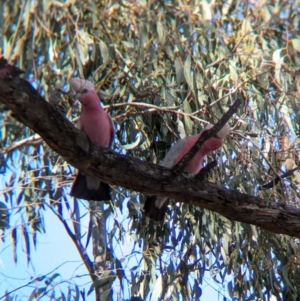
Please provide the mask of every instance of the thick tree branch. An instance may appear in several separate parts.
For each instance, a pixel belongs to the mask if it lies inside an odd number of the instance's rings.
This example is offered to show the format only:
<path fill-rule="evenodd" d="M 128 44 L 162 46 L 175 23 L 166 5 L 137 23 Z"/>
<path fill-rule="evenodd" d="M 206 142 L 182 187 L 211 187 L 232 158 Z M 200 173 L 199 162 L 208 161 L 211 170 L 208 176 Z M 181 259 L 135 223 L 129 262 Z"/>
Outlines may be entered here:
<path fill-rule="evenodd" d="M 95 176 L 110 184 L 120 186 L 147 194 L 156 194 L 214 211 L 230 219 L 256 225 L 272 232 L 291 235 L 300 238 L 300 209 L 295 206 L 266 201 L 262 199 L 218 186 L 209 182 L 202 182 L 195 178 L 190 178 L 180 175 L 174 179 L 171 171 L 161 166 L 148 163 L 132 157 L 121 155 L 109 149 L 101 147 L 90 142 L 85 134 L 77 128 L 50 104 L 46 102 L 26 80 L 19 78 L 13 79 L 0 79 L 0 102 L 4 103 L 12 112 L 15 118 L 39 134 L 49 146 L 71 164 L 88 174 Z"/>

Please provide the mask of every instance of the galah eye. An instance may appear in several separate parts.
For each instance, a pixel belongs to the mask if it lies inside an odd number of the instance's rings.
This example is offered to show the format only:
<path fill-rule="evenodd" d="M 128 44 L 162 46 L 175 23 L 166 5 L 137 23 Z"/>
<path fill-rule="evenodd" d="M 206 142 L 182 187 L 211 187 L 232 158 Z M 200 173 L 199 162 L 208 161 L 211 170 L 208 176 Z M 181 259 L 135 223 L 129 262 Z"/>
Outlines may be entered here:
<path fill-rule="evenodd" d="M 81 92 L 81 94 L 85 94 L 88 93 L 88 89 L 83 89 Z"/>

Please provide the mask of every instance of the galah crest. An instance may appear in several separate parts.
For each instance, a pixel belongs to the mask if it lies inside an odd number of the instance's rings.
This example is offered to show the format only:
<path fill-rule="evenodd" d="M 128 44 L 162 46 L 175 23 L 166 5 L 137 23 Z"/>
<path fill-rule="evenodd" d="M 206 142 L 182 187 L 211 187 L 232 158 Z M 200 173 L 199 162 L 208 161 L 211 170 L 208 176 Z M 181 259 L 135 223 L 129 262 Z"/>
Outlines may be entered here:
<path fill-rule="evenodd" d="M 195 155 L 190 161 L 185 168 L 184 171 L 185 172 L 192 175 L 196 175 L 201 170 L 204 157 L 213 151 L 217 150 L 221 147 L 223 143 L 223 139 L 226 137 L 230 130 L 230 126 L 226 123 L 222 129 L 214 136 L 205 141 Z M 159 164 L 167 168 L 171 168 L 177 164 L 189 151 L 195 144 L 204 131 L 209 129 L 213 127 L 213 126 L 209 124 L 205 128 L 200 134 L 195 135 L 178 140 L 171 148 L 168 152 L 166 156 Z M 163 220 L 169 202 L 169 198 L 160 197 L 153 195 L 147 197 L 144 207 L 144 211 L 145 215 L 155 220 L 159 221 Z"/>
<path fill-rule="evenodd" d="M 91 141 L 105 147 L 110 147 L 114 137 L 114 127 L 113 122 L 108 114 L 104 110 L 101 105 L 101 103 L 94 86 L 90 81 L 77 78 L 72 78 L 70 81 L 71 88 L 80 95 L 78 99 L 82 105 L 80 119 L 80 129 L 85 132 Z M 94 200 L 99 201 L 111 199 L 110 194 L 110 188 L 108 184 L 102 182 L 98 179 L 84 174 L 83 172 L 79 171 L 72 186 L 70 194 L 71 196 L 87 200 Z"/>

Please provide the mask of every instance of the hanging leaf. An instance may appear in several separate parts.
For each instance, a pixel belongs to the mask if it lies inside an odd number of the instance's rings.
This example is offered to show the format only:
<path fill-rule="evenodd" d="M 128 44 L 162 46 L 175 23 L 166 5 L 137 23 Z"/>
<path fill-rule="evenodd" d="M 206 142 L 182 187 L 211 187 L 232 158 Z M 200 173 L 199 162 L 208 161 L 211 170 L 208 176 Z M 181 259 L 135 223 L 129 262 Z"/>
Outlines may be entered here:
<path fill-rule="evenodd" d="M 178 59 L 176 59 L 174 63 L 175 66 L 176 78 L 177 85 L 180 85 L 184 78 L 183 69 L 181 61 Z"/>
<path fill-rule="evenodd" d="M 100 39 L 99 45 L 102 58 L 103 64 L 107 64 L 109 61 L 110 57 L 107 45 L 101 40 Z"/>
<path fill-rule="evenodd" d="M 179 135 L 180 139 L 184 139 L 186 136 L 186 135 L 183 123 L 182 122 L 179 118 L 177 121 L 177 128 Z"/>
<path fill-rule="evenodd" d="M 243 36 L 244 36 L 248 34 L 253 31 L 252 25 L 251 24 L 252 22 L 247 18 L 246 18 L 242 21 L 241 32 Z"/>
<path fill-rule="evenodd" d="M 273 62 L 277 63 L 277 62 L 281 60 L 281 53 L 282 49 L 278 49 L 274 51 L 272 58 Z"/>
<path fill-rule="evenodd" d="M 300 39 L 291 39 L 290 42 L 291 42 L 294 49 L 298 52 L 300 52 Z"/>
<path fill-rule="evenodd" d="M 203 19 L 206 21 L 211 21 L 212 19 L 212 14 L 210 6 L 206 0 L 203 0 L 201 1 L 202 5 L 203 15 Z"/>
<path fill-rule="evenodd" d="M 151 297 L 150 301 L 154 301 L 159 300 L 163 290 L 163 279 L 161 275 L 159 276 L 158 276 L 155 282 Z"/>
<path fill-rule="evenodd" d="M 7 228 L 9 228 L 9 218 L 10 214 L 8 209 L 6 205 L 2 202 L 0 202 L 0 229 L 3 230 Z"/>
<path fill-rule="evenodd" d="M 157 24 L 157 28 L 158 38 L 159 44 L 164 45 L 166 40 L 166 35 L 163 24 L 161 24 L 163 23 L 159 21 Z"/>
<path fill-rule="evenodd" d="M 186 128 L 187 134 L 190 135 L 192 134 L 193 122 L 190 117 L 186 116 L 184 116 L 184 121 Z M 190 106 L 190 105 L 187 98 L 186 98 L 183 103 L 184 107 L 183 106 L 184 112 L 184 113 L 189 114 L 192 112 Z"/>
<path fill-rule="evenodd" d="M 12 229 L 11 236 L 12 240 L 13 252 L 13 258 L 15 263 L 17 263 L 17 229 L 16 227 Z"/>
<path fill-rule="evenodd" d="M 27 264 L 29 264 L 30 260 L 30 244 L 29 237 L 26 224 L 25 225 L 24 221 L 21 227 L 21 230 L 23 237 L 25 241 L 26 251 Z"/>
<path fill-rule="evenodd" d="M 185 61 L 184 66 L 184 75 L 186 82 L 191 90 L 192 91 L 194 91 L 193 83 L 191 73 L 191 56 L 189 53 Z"/>

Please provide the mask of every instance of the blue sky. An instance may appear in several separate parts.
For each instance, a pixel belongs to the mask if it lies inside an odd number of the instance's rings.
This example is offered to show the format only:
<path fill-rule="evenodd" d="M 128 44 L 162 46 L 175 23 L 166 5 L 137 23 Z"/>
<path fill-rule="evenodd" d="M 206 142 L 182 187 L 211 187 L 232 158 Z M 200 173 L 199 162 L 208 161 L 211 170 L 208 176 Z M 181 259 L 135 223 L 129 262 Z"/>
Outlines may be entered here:
<path fill-rule="evenodd" d="M 61 274 L 54 280 L 58 281 L 67 281 L 59 287 L 67 296 L 67 287 L 69 283 L 78 283 L 80 291 L 84 288 L 86 293 L 89 289 L 91 284 L 90 278 L 73 243 L 67 235 L 63 226 L 57 219 L 52 212 L 46 210 L 44 214 L 45 222 L 46 234 L 42 235 L 38 235 L 37 250 L 31 249 L 31 255 L 32 263 L 27 266 L 25 249 L 21 238 L 17 252 L 18 256 L 18 262 L 14 265 L 10 236 L 6 237 L 5 243 L 0 245 L 0 299 L 5 293 L 5 291 L 11 291 L 20 287 L 14 294 L 17 294 L 19 298 L 27 299 L 30 294 L 38 285 L 34 283 L 28 287 L 21 287 L 28 283 L 31 279 L 48 274 L 49 277 L 55 273 Z M 220 289 L 228 297 L 225 292 L 227 288 L 216 284 L 215 282 L 211 280 L 208 273 L 204 283 L 207 282 L 202 287 L 203 296 L 206 298 L 212 298 L 212 300 L 223 300 L 223 296 L 218 293 Z M 83 227 L 87 227 L 88 221 L 88 214 L 82 223 Z M 91 293 L 85 300 L 94 300 L 94 293 Z M 127 253 L 131 248 L 131 246 L 126 250 L 123 245 L 122 253 Z M 126 293 L 126 284 L 125 287 L 124 297 L 128 297 L 128 290 Z M 118 281 L 115 281 L 117 292 L 119 289 Z M 91 246 L 88 250 L 91 255 Z M 49 299 L 45 297 L 40 300 Z"/>
<path fill-rule="evenodd" d="M 39 234 L 37 240 L 37 249 L 31 248 L 31 264 L 27 265 L 26 254 L 23 238 L 18 241 L 19 245 L 17 250 L 18 260 L 17 264 L 13 263 L 12 243 L 9 234 L 6 238 L 5 244 L 0 246 L 0 298 L 4 295 L 6 290 L 11 291 L 28 283 L 32 279 L 49 273 L 49 277 L 55 273 L 59 273 L 61 276 L 56 278 L 57 281 L 62 280 L 69 280 L 71 283 L 76 281 L 77 284 L 82 285 L 89 289 L 90 285 L 90 278 L 84 265 L 73 243 L 67 235 L 63 226 L 49 209 L 44 212 L 46 234 Z M 28 297 L 33 290 L 38 285 L 31 284 L 29 288 L 24 288 L 20 289 L 15 292 L 18 296 Z M 68 282 L 66 285 L 62 285 L 62 289 L 67 287 Z M 89 299 L 94 300 L 92 293 Z M 87 223 L 87 217 L 83 224 Z M 75 278 L 73 276 L 81 276 Z"/>
<path fill-rule="evenodd" d="M 7 292 L 15 291 L 10 296 L 18 295 L 18 300 L 27 300 L 34 289 L 43 287 L 45 279 L 40 280 L 42 281 L 30 282 L 38 277 L 57 275 L 53 282 L 56 298 L 60 297 L 60 290 L 67 296 L 68 292 L 68 287 L 75 283 L 79 286 L 80 291 L 85 290 L 85 294 L 89 291 L 91 284 L 91 280 L 74 244 L 67 234 L 64 227 L 58 219 L 47 206 L 43 212 L 46 234 L 37 234 L 37 248 L 35 250 L 31 242 L 31 262 L 27 266 L 26 250 L 25 243 L 20 231 L 18 231 L 17 264 L 14 263 L 13 257 L 11 233 L 11 229 L 7 229 L 4 243 L 0 242 L 0 299 Z M 128 230 L 120 242 L 113 236 L 114 255 L 120 260 L 130 280 L 130 268 L 139 265 L 140 257 L 136 254 L 132 254 L 134 240 Z M 223 295 L 228 297 L 226 284 L 223 286 L 218 284 L 213 281 L 207 272 L 201 289 L 204 297 L 214 300 L 223 300 Z M 123 206 L 123 213 L 118 209 L 114 209 L 114 216 L 125 230 L 129 229 L 130 220 L 126 218 L 128 215 L 127 206 Z M 87 231 L 89 220 L 89 214 L 85 214 L 87 210 L 87 201 L 79 202 L 81 215 L 85 216 L 81 220 L 82 235 Z M 118 293 L 124 298 L 129 298 L 130 292 L 130 284 L 123 282 L 124 290 L 123 294 L 120 290 L 119 280 L 114 281 L 115 301 Z M 4 178 L 9 179 L 12 171 L 18 173 L 18 163 L 16 167 L 9 166 L 5 175 L 0 175 L 0 201 L 4 201 L 1 192 L 5 187 Z M 10 226 L 19 225 L 22 221 L 19 214 L 15 214 L 17 210 L 15 207 L 11 214 Z M 87 251 L 92 260 L 92 248 L 90 242 Z M 86 299 L 87 301 L 95 299 L 93 291 Z M 111 229 L 114 223 L 112 218 L 108 225 Z M 18 194 L 14 193 L 13 202 Z M 49 300 L 45 297 L 38 300 Z M 64 217 L 68 216 L 67 212 L 64 212 Z M 125 204 L 129 200 L 123 200 Z M 75 295 L 75 291 L 73 291 L 71 295 Z M 85 236 L 82 241 L 85 243 Z M 156 291 L 155 283 L 153 285 Z M 140 248 L 139 252 L 143 252 Z M 147 300 L 150 300 L 149 295 Z"/>

